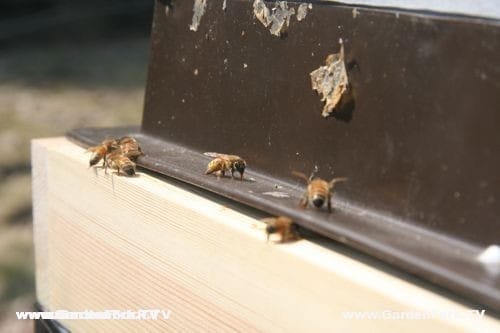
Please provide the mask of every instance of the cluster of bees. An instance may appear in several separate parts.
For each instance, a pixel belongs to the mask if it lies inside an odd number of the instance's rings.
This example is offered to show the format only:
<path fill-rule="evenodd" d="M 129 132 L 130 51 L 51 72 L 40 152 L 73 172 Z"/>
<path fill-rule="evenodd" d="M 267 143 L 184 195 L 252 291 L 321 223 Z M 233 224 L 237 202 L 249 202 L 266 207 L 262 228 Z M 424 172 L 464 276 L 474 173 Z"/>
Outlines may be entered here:
<path fill-rule="evenodd" d="M 88 152 L 92 153 L 89 163 L 90 167 L 95 166 L 102 160 L 105 171 L 109 168 L 116 170 L 119 175 L 123 174 L 129 176 L 135 175 L 136 171 L 136 159 L 144 154 L 136 139 L 126 136 L 118 139 L 108 139 L 103 141 L 100 145 L 88 148 Z M 305 192 L 298 205 L 304 209 L 311 205 L 319 209 L 326 204 L 328 212 L 332 211 L 331 199 L 333 190 L 336 183 L 346 181 L 346 177 L 338 177 L 328 181 L 315 176 L 315 171 L 308 177 L 303 173 L 294 171 L 292 174 L 302 179 L 308 184 Z M 206 152 L 204 155 L 214 158 L 208 163 L 205 175 L 215 174 L 218 179 L 225 176 L 226 172 L 230 172 L 233 179 L 235 172 L 239 173 L 239 178 L 242 182 L 246 166 L 245 160 L 238 156 L 211 152 Z M 299 239 L 298 225 L 293 222 L 290 218 L 283 216 L 268 218 L 262 220 L 266 225 L 266 232 L 268 241 L 271 234 L 280 234 L 280 242 L 284 242 Z"/>
<path fill-rule="evenodd" d="M 119 175 L 123 174 L 129 176 L 134 176 L 136 172 L 136 165 L 135 163 L 138 157 L 144 155 L 136 139 L 131 137 L 126 136 L 118 139 L 108 139 L 103 141 L 100 145 L 91 147 L 87 151 L 92 153 L 89 162 L 89 167 L 96 166 L 102 159 L 103 163 L 102 166 L 106 172 L 108 167 L 109 168 L 116 170 Z"/>

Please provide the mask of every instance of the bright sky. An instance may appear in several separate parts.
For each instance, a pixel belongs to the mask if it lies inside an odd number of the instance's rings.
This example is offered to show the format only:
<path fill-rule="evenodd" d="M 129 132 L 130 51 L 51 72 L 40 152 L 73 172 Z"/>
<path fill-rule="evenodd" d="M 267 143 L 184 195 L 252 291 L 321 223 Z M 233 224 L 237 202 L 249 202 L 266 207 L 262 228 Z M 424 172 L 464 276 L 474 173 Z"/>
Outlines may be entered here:
<path fill-rule="evenodd" d="M 329 1 L 350 4 L 354 4 L 385 7 L 393 7 L 409 9 L 428 10 L 437 12 L 463 14 L 466 15 L 500 19 L 500 0 L 337 0 L 327 0 Z"/>

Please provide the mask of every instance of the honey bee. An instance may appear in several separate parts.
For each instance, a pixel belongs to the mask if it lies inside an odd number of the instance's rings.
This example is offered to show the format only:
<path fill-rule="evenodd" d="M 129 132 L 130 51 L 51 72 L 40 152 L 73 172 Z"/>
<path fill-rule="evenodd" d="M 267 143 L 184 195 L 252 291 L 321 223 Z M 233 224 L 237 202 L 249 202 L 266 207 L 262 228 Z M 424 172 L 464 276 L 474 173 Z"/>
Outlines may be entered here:
<path fill-rule="evenodd" d="M 281 237 L 280 242 L 282 243 L 300 238 L 298 231 L 298 227 L 290 218 L 282 216 L 278 216 L 280 217 L 266 218 L 261 221 L 267 224 L 266 228 L 267 240 L 269 242 L 270 235 L 275 233 L 279 233 Z"/>
<path fill-rule="evenodd" d="M 207 152 L 203 154 L 214 158 L 208 165 L 205 173 L 206 175 L 216 173 L 218 178 L 221 176 L 224 177 L 226 171 L 230 171 L 233 179 L 234 177 L 234 172 L 238 172 L 240 175 L 240 180 L 243 180 L 243 176 L 246 166 L 246 162 L 241 157 L 234 155 L 229 155 L 210 152 Z"/>
<path fill-rule="evenodd" d="M 88 151 L 93 153 L 89 161 L 90 166 L 94 166 L 101 160 L 103 160 L 103 165 L 106 174 L 108 167 L 117 170 L 119 175 L 123 173 L 130 176 L 135 175 L 136 166 L 134 162 L 139 156 L 144 155 L 136 139 L 126 136 L 119 139 L 108 139 L 103 141 L 100 145 L 88 148 Z"/>
<path fill-rule="evenodd" d="M 136 139 L 131 137 L 126 136 L 121 138 L 117 141 L 117 143 L 121 151 L 121 154 L 127 157 L 133 161 L 135 161 L 139 156 L 143 156 L 144 154 Z"/>
<path fill-rule="evenodd" d="M 106 156 L 105 167 L 105 173 L 108 167 L 117 170 L 119 176 L 122 172 L 127 175 L 131 176 L 135 175 L 136 171 L 136 164 L 128 157 L 122 154 L 121 151 L 118 150 Z"/>
<path fill-rule="evenodd" d="M 296 176 L 301 178 L 305 180 L 308 184 L 307 189 L 302 198 L 299 204 L 302 208 L 306 208 L 310 202 L 314 207 L 320 208 L 324 205 L 325 201 L 327 202 L 328 212 L 332 212 L 331 204 L 332 190 L 337 182 L 347 181 L 347 178 L 343 177 L 335 178 L 328 182 L 320 178 L 314 178 L 314 171 L 309 178 L 304 174 L 300 172 L 293 171 L 292 173 Z"/>
<path fill-rule="evenodd" d="M 118 149 L 118 145 L 117 140 L 113 139 L 105 139 L 100 145 L 91 147 L 87 149 L 87 152 L 91 152 L 92 154 L 89 161 L 89 166 L 91 167 L 95 165 L 100 161 L 103 160 L 103 168 L 106 163 L 106 156 L 115 150 Z"/>

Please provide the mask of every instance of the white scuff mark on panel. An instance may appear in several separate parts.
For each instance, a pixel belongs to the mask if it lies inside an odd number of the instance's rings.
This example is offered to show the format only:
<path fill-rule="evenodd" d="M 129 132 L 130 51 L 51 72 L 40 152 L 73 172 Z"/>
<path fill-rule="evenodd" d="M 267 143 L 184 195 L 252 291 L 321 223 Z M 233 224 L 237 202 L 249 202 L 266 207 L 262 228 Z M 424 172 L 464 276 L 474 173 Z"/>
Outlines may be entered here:
<path fill-rule="evenodd" d="M 354 19 L 358 17 L 356 16 L 359 16 L 359 12 L 357 8 L 353 8 L 352 13 L 352 15 Z"/>
<path fill-rule="evenodd" d="M 500 19 L 500 7 L 498 4 L 498 0 L 477 0 L 473 1 L 469 0 L 442 0 L 438 1 L 434 0 L 352 0 L 325 0 L 328 2 L 342 3 L 354 6 L 375 7 L 379 9 L 388 8 L 397 8 L 403 11 L 420 11 L 449 14 L 447 15 L 459 14 L 468 16 L 485 17 Z"/>
<path fill-rule="evenodd" d="M 262 0 L 255 0 L 253 4 L 254 12 L 255 17 L 266 27 L 270 24 L 268 22 L 270 15 L 270 11 L 269 9 Z"/>
<path fill-rule="evenodd" d="M 266 195 L 278 198 L 288 198 L 290 197 L 288 193 L 276 191 L 274 192 L 264 192 L 263 195 Z"/>
<path fill-rule="evenodd" d="M 487 271 L 494 275 L 500 274 L 500 245 L 490 245 L 482 252 L 477 256 L 477 260 L 483 264 Z"/>
<path fill-rule="evenodd" d="M 193 11 L 192 24 L 191 22 L 190 29 L 192 31 L 197 31 L 200 23 L 201 19 L 205 12 L 206 4 L 207 0 L 195 0 L 194 2 Z"/>
<path fill-rule="evenodd" d="M 224 0 L 222 6 L 222 10 L 225 11 L 227 7 L 227 0 Z"/>
<path fill-rule="evenodd" d="M 298 21 L 302 21 L 307 16 L 308 10 L 311 10 L 312 8 L 312 4 L 310 3 L 301 3 L 297 9 L 297 16 L 296 16 Z"/>
<path fill-rule="evenodd" d="M 324 67 L 322 66 L 310 73 L 312 89 L 317 91 L 318 94 L 322 95 L 322 99 L 325 103 L 322 113 L 322 117 L 327 117 L 332 113 L 339 102 L 343 94 L 346 92 L 348 84 L 348 79 L 344 59 L 344 48 L 342 39 L 339 40 L 340 46 L 340 52 L 335 54 L 331 54 L 326 58 Z"/>
<path fill-rule="evenodd" d="M 272 9 L 271 23 L 270 30 L 271 34 L 276 36 L 280 36 L 289 26 L 290 22 L 290 18 L 295 14 L 295 10 L 292 8 L 288 9 L 287 3 L 284 1 L 278 1 L 276 7 Z"/>
<path fill-rule="evenodd" d="M 288 5 L 286 1 L 277 1 L 272 9 L 269 9 L 265 4 L 263 0 L 255 0 L 253 4 L 254 12 L 255 17 L 275 36 L 280 37 L 286 30 L 289 26 L 291 17 L 295 14 L 295 8 L 288 8 Z"/>

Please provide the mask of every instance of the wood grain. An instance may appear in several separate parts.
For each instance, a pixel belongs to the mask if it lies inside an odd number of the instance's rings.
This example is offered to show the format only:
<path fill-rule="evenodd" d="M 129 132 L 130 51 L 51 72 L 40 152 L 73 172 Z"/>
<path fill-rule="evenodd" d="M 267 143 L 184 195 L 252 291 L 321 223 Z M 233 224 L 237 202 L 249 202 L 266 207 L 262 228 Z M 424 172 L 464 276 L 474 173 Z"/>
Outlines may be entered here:
<path fill-rule="evenodd" d="M 500 321 L 488 316 L 478 321 L 461 321 L 436 318 L 424 320 L 349 320 L 342 317 L 343 311 L 437 311 L 466 310 L 465 306 L 408 281 L 404 276 L 397 276 L 377 268 L 376 264 L 356 261 L 352 256 L 336 251 L 336 245 L 326 247 L 307 240 L 281 245 L 266 241 L 262 223 L 246 212 L 228 207 L 220 200 L 209 195 L 201 195 L 189 188 L 141 173 L 136 177 L 123 177 L 88 168 L 88 158 L 83 149 L 62 138 L 33 140 L 32 151 L 37 297 L 44 306 L 53 311 L 61 309 L 73 311 L 119 309 L 123 310 L 154 309 L 169 309 L 172 313 L 168 320 L 145 321 L 111 320 L 67 320 L 62 323 L 74 332 L 92 331 L 209 332 L 329 332 L 333 331 L 410 332 L 487 332 L 500 331 Z"/>

